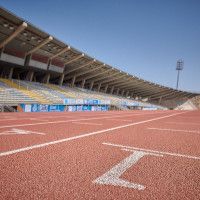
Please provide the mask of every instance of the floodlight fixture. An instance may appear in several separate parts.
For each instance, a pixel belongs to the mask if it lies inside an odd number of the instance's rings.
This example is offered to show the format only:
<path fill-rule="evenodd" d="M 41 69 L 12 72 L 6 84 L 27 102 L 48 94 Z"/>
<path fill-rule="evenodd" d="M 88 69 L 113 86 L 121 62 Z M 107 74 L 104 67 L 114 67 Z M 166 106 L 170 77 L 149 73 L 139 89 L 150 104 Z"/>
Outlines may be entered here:
<path fill-rule="evenodd" d="M 177 78 L 176 89 L 178 90 L 179 83 L 180 71 L 182 71 L 183 70 L 184 62 L 182 59 L 179 59 L 177 62 L 176 68 L 177 72 Z"/>

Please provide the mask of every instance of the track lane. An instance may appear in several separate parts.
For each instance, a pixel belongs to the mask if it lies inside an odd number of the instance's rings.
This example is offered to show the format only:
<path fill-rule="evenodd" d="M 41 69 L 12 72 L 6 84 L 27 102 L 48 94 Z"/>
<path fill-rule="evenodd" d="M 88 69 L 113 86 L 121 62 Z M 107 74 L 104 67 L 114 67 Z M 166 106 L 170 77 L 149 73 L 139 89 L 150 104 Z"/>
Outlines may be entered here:
<path fill-rule="evenodd" d="M 114 142 L 134 146 L 149 148 L 153 150 L 172 150 L 181 153 L 185 153 L 198 156 L 200 155 L 199 147 L 194 148 L 196 139 L 190 141 L 190 148 L 184 145 L 184 140 L 178 141 L 180 138 L 173 138 L 168 139 L 163 135 L 155 135 L 155 133 L 145 133 L 146 127 L 160 124 L 164 124 L 167 119 L 161 120 L 131 127 L 127 127 L 120 130 L 113 130 L 110 134 L 105 133 L 88 137 L 49 147 L 22 153 L 16 155 L 1 158 L 1 166 L 2 172 L 0 176 L 1 183 L 3 183 L 0 198 L 4 199 L 7 198 L 20 197 L 20 199 L 27 199 L 27 196 L 36 199 L 81 199 L 142 199 L 199 199 L 199 190 L 198 183 L 200 179 L 199 173 L 199 162 L 192 160 L 187 160 L 169 156 L 161 157 L 148 156 L 141 159 L 135 166 L 128 169 L 122 176 L 122 178 L 139 183 L 143 184 L 148 187 L 144 191 L 132 190 L 121 187 L 98 185 L 91 182 L 104 173 L 132 153 L 116 148 L 111 148 L 102 144 L 104 142 Z M 182 114 L 186 117 L 192 113 Z M 174 116 L 173 119 L 175 122 L 178 116 Z M 176 134 L 179 137 L 180 134 Z"/>
<path fill-rule="evenodd" d="M 72 137 L 78 135 L 86 134 L 92 132 L 104 130 L 120 126 L 126 126 L 133 123 L 138 123 L 141 121 L 151 120 L 153 118 L 157 118 L 166 116 L 164 114 L 156 113 L 156 114 L 152 113 L 148 115 L 143 115 L 127 114 L 115 116 L 103 116 L 97 117 L 83 118 L 68 120 L 58 124 L 54 123 L 51 123 L 47 126 L 46 122 L 42 123 L 37 126 L 25 126 L 27 125 L 19 126 L 14 126 L 6 128 L 0 129 L 3 132 L 0 132 L 0 143 L 4 144 L 0 148 L 1 152 L 7 151 L 18 148 L 21 148 L 29 146 L 34 145 L 50 142 L 52 141 L 65 139 L 67 137 Z M 6 131 L 14 129 L 12 128 L 16 128 L 20 130 L 32 131 L 40 133 L 45 135 L 32 134 L 26 135 L 1 135 Z M 86 123 L 87 122 L 96 124 L 101 122 L 102 126 L 91 126 L 87 124 L 78 125 L 71 122 L 82 122 Z M 108 119 L 118 119 L 111 123 Z M 132 121 L 127 123 L 126 119 Z M 175 113 L 179 114 L 178 112 Z"/>

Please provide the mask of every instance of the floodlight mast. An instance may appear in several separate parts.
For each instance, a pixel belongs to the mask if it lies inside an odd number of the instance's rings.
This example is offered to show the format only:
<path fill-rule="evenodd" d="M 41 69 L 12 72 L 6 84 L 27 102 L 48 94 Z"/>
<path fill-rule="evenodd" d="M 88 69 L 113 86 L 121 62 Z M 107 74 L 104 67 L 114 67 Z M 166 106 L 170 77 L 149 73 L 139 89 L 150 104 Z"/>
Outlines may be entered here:
<path fill-rule="evenodd" d="M 179 81 L 180 71 L 183 70 L 184 61 L 180 59 L 177 61 L 176 69 L 178 73 L 177 74 L 177 81 L 176 88 L 178 91 Z"/>

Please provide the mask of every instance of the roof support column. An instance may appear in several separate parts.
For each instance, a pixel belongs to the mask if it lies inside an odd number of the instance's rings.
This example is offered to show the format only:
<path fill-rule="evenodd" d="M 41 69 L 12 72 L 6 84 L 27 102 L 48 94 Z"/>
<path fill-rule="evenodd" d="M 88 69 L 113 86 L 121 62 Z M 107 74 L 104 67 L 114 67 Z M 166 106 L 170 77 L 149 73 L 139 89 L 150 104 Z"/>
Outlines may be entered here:
<path fill-rule="evenodd" d="M 108 88 L 108 84 L 107 86 L 106 84 L 104 92 L 106 93 Z"/>
<path fill-rule="evenodd" d="M 129 92 L 128 90 L 126 93 L 126 98 L 128 96 Z"/>
<path fill-rule="evenodd" d="M 12 79 L 14 68 L 10 68 L 9 77 L 9 79 Z"/>
<path fill-rule="evenodd" d="M 97 91 L 99 92 L 101 87 L 101 82 L 100 84 L 99 82 Z"/>
<path fill-rule="evenodd" d="M 59 79 L 59 85 L 62 86 L 64 78 L 64 76 L 66 75 L 62 74 Z"/>
<path fill-rule="evenodd" d="M 48 84 L 49 82 L 50 77 L 50 73 L 46 73 L 43 79 L 42 78 L 42 82 Z"/>
<path fill-rule="evenodd" d="M 89 89 L 92 90 L 93 88 L 94 82 L 93 80 L 90 84 L 90 85 Z"/>
<path fill-rule="evenodd" d="M 132 92 L 131 91 L 130 97 L 133 98 L 134 93 Z"/>
<path fill-rule="evenodd" d="M 83 79 L 81 84 L 81 88 L 84 88 L 85 82 L 87 80 Z"/>
<path fill-rule="evenodd" d="M 114 86 L 112 86 L 111 91 L 110 93 L 113 94 L 114 88 Z"/>
<path fill-rule="evenodd" d="M 4 51 L 4 47 L 0 49 L 0 60 L 1 58 L 1 57 Z"/>
<path fill-rule="evenodd" d="M 32 54 L 28 54 L 30 55 L 26 55 L 25 60 L 25 61 L 24 65 L 27 66 L 28 66 L 32 56 Z"/>
<path fill-rule="evenodd" d="M 119 91 L 120 89 L 118 87 L 116 94 L 117 95 L 119 95 Z"/>
<path fill-rule="evenodd" d="M 76 80 L 76 76 L 74 76 L 71 83 L 71 84 L 73 88 Z"/>
<path fill-rule="evenodd" d="M 47 76 L 46 80 L 46 84 L 49 84 L 50 77 L 50 73 L 48 73 Z"/>
<path fill-rule="evenodd" d="M 161 104 L 162 99 L 162 95 L 159 99 L 159 104 Z"/>
<path fill-rule="evenodd" d="M 123 96 L 125 91 L 123 89 L 121 95 L 122 96 Z"/>
<path fill-rule="evenodd" d="M 34 74 L 34 71 L 30 71 L 32 70 L 28 71 L 27 75 L 26 76 L 26 80 L 32 82 Z"/>
<path fill-rule="evenodd" d="M 34 71 L 31 71 L 30 76 L 30 82 L 32 82 L 34 74 Z"/>

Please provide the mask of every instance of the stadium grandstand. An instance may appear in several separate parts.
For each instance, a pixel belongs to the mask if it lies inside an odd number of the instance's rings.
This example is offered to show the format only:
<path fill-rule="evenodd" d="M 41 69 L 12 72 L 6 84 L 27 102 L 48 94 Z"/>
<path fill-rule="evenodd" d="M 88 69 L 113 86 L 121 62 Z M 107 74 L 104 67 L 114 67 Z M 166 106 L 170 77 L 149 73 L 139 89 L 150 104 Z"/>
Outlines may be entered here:
<path fill-rule="evenodd" d="M 0 200 L 120 200 L 200 200 L 200 92 L 184 91 L 165 86 L 142 79 L 131 74 L 109 65 L 84 53 L 65 43 L 5 9 L 0 7 Z M 51 29 L 57 31 L 59 23 L 62 27 L 60 31 L 69 31 L 71 25 L 81 28 L 82 24 L 87 33 L 86 41 L 90 40 L 92 48 L 100 46 L 103 50 L 103 55 L 108 55 L 105 51 L 104 45 L 94 44 L 94 40 L 102 44 L 100 37 L 105 32 L 106 41 L 120 48 L 122 40 L 124 47 L 124 56 L 133 55 L 144 60 L 144 63 L 133 61 L 143 66 L 150 65 L 148 69 L 144 68 L 149 78 L 157 74 L 159 63 L 163 63 L 163 56 L 168 61 L 162 65 L 162 75 L 157 80 L 173 82 L 173 77 L 167 76 L 167 67 L 180 52 L 189 67 L 185 69 L 193 73 L 187 74 L 187 79 L 181 87 L 186 88 L 192 83 L 192 88 L 199 89 L 196 80 L 199 76 L 198 57 L 200 29 L 197 30 L 199 14 L 200 4 L 195 1 L 151 1 L 28 1 L 20 1 L 2 1 L 5 7 L 26 16 L 25 11 L 39 24 L 45 16 Z M 115 32 L 118 43 L 111 41 L 107 31 L 98 19 L 109 26 L 111 37 L 115 38 Z M 183 60 L 179 60 L 177 67 L 177 89 L 179 81 L 179 73 L 183 68 Z M 71 29 L 73 38 L 76 38 L 75 33 L 84 39 L 82 32 L 77 29 Z M 107 49 L 119 61 L 126 62 L 115 52 L 111 52 Z M 127 37 L 112 26 L 116 23 L 117 27 L 127 33 Z M 156 60 L 156 64 L 152 71 L 148 71 L 153 64 Z M 91 21 L 103 31 L 91 26 Z M 109 63 L 115 61 L 109 53 Z M 158 52 L 161 47 L 169 50 Z M 89 35 L 89 31 L 94 37 L 93 41 Z M 131 29 L 140 37 L 136 38 Z M 57 26 L 53 27 L 52 18 Z M 126 70 L 131 70 L 128 63 Z M 180 32 L 187 37 L 179 36 Z M 105 20 L 113 18 L 109 23 Z M 140 54 L 138 43 L 142 50 Z M 86 29 L 87 23 L 91 28 Z M 146 46 L 147 41 L 152 44 Z M 67 35 L 61 32 L 62 37 Z M 138 71 L 143 71 L 142 66 Z M 128 25 L 123 27 L 122 23 Z M 164 43 L 160 42 L 164 38 Z M 140 42 L 135 44 L 136 40 Z"/>
<path fill-rule="evenodd" d="M 0 80 L 0 99 L 1 111 L 5 110 L 12 111 L 16 110 L 21 111 L 35 111 L 39 109 L 45 111 L 62 111 L 67 110 L 71 111 L 90 110 L 101 110 L 116 109 L 120 110 L 139 109 L 185 109 L 182 105 L 193 98 L 197 99 L 198 93 L 177 90 L 147 81 L 130 74 L 126 73 L 104 63 L 62 42 L 58 39 L 39 29 L 30 23 L 16 16 L 3 8 L 0 8 Z M 195 109 L 198 107 L 196 103 L 191 103 L 190 108 Z M 35 105 L 38 105 L 36 110 Z"/>

